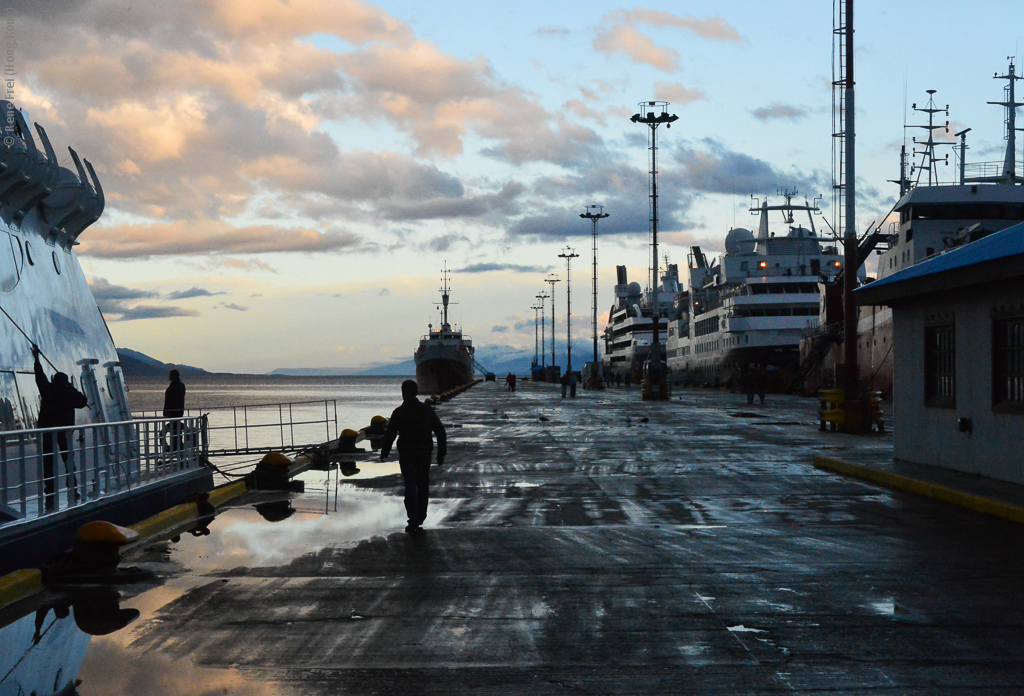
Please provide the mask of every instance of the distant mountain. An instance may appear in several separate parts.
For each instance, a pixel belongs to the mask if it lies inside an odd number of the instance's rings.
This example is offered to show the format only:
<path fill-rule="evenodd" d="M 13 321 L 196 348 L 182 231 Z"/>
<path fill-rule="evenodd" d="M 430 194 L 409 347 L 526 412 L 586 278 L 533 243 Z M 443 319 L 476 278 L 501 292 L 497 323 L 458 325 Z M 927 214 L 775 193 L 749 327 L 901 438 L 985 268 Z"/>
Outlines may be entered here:
<path fill-rule="evenodd" d="M 202 369 L 186 365 L 164 363 L 140 352 L 125 348 L 116 348 L 123 374 L 127 377 L 166 377 L 171 369 L 178 369 L 182 376 L 195 375 L 208 375 L 212 373 Z"/>

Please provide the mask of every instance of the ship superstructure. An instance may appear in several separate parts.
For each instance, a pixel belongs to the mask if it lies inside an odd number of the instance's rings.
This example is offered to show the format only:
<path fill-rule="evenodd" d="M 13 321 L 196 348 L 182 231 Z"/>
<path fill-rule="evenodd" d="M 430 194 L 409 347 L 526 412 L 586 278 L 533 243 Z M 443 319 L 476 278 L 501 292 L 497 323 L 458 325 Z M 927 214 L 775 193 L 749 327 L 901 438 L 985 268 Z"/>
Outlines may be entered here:
<path fill-rule="evenodd" d="M 661 338 L 658 344 L 664 361 L 666 331 L 673 313 L 675 298 L 680 291 L 677 265 L 669 264 L 659 286 L 657 312 L 653 307 L 653 294 L 649 289 L 645 292 L 637 282 L 629 282 L 626 266 L 617 266 L 617 283 L 615 287 L 615 302 L 609 310 L 608 323 L 603 333 L 604 346 L 602 363 L 604 371 L 622 376 L 629 375 L 639 381 L 644 363 L 650 358 L 653 336 L 654 317 L 657 316 Z"/>
<path fill-rule="evenodd" d="M 1003 107 L 1006 145 L 1003 160 L 991 162 L 966 163 L 968 128 L 954 134 L 954 140 L 936 139 L 935 134 L 948 131 L 948 107 L 939 107 L 935 101 L 935 90 L 928 90 L 928 101 L 924 106 L 912 105 L 925 123 L 907 125 L 911 129 L 924 131 L 925 137 L 913 139 L 916 158 L 908 169 L 906 148 L 901 154 L 900 178 L 894 181 L 900 189 L 892 214 L 899 217 L 873 233 L 880 241 L 874 277 L 880 279 L 948 250 L 1024 221 L 1024 181 L 1016 150 L 1016 108 L 1024 104 L 1016 101 L 1016 83 L 1022 79 L 1011 61 L 1005 74 L 994 77 L 1006 81 L 1003 100 L 988 103 Z M 873 390 L 888 394 L 891 389 L 893 376 L 892 314 L 889 308 L 864 307 L 859 310 L 858 322 L 860 378 Z M 803 341 L 801 348 L 805 391 L 831 384 L 831 374 L 839 357 L 837 347 L 826 353 L 843 319 L 836 303 L 822 303 L 821 328 Z M 951 147 L 959 161 L 953 177 L 943 175 L 948 156 L 940 154 L 941 147 Z"/>
<path fill-rule="evenodd" d="M 449 321 L 450 292 L 447 268 L 443 272 L 440 309 L 441 313 L 441 324 L 436 330 L 432 324 L 428 325 L 428 334 L 421 337 L 418 348 L 414 355 L 416 370 L 416 380 L 421 394 L 438 394 L 468 383 L 472 381 L 474 369 L 474 349 L 471 339 L 463 334 L 461 330 L 454 328 Z"/>
<path fill-rule="evenodd" d="M 827 238 L 819 236 L 813 222 L 818 207 L 805 201 L 802 205 L 793 201 L 797 191 L 783 191 L 784 202 L 776 206 L 756 199 L 750 211 L 759 217 L 758 232 L 736 227 L 726 234 L 725 252 L 709 263 L 699 247 L 692 247 L 688 260 L 688 294 L 679 301 L 669 328 L 667 363 L 673 374 L 698 383 L 735 383 L 743 370 L 761 368 L 782 377 L 797 365 L 799 339 L 809 327 L 817 326 L 819 309 L 818 281 L 835 275 L 842 267 L 841 251 Z M 770 230 L 769 215 L 781 212 L 783 227 L 778 231 Z M 806 226 L 796 221 L 796 213 L 806 213 Z"/>

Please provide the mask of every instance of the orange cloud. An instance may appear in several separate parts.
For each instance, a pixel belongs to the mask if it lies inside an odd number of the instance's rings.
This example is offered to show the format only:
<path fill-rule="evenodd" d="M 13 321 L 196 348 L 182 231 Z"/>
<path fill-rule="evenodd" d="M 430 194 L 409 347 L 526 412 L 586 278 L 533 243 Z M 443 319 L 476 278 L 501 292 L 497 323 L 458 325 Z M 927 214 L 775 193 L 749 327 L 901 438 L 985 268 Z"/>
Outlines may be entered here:
<path fill-rule="evenodd" d="M 199 222 L 177 221 L 169 224 L 134 224 L 92 228 L 82 235 L 80 254 L 108 258 L 141 258 L 155 256 L 234 253 L 303 252 L 335 250 L 356 247 L 359 242 L 359 237 L 344 231 L 321 231 L 305 228 L 283 228 L 266 225 L 237 228 L 220 221 L 203 221 Z"/>

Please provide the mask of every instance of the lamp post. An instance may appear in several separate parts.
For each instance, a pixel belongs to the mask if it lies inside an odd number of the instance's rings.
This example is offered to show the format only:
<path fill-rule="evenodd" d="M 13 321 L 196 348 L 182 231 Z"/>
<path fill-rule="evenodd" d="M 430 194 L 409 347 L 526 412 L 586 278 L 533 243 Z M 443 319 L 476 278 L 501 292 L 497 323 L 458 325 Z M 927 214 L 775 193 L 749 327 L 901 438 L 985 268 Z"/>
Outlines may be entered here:
<path fill-rule="evenodd" d="M 561 281 L 556 274 L 551 274 L 544 280 L 551 285 L 551 290 L 550 297 L 552 301 L 551 305 L 552 321 L 552 343 L 551 352 L 552 358 L 551 373 L 548 377 L 550 382 L 555 382 L 559 376 L 556 362 L 555 349 L 555 313 L 554 284 Z"/>
<path fill-rule="evenodd" d="M 567 246 L 564 252 L 559 254 L 559 258 L 563 258 L 566 260 L 567 304 L 567 343 L 566 347 L 567 353 L 567 364 L 566 373 L 572 372 L 571 353 L 571 287 L 570 268 L 571 260 L 579 256 L 574 250 Z"/>
<path fill-rule="evenodd" d="M 593 257 L 593 306 L 592 325 L 593 347 L 593 360 L 592 373 L 590 377 L 590 389 L 603 389 L 604 383 L 598 376 L 598 361 L 597 306 L 597 245 L 598 219 L 608 218 L 609 214 L 603 213 L 603 205 L 587 205 L 585 214 L 580 214 L 581 218 L 590 219 L 592 223 Z"/>
<path fill-rule="evenodd" d="M 534 305 L 529 307 L 535 311 L 535 358 L 533 362 L 533 373 L 537 370 L 539 363 L 539 327 L 538 321 L 540 305 Z"/>
<path fill-rule="evenodd" d="M 639 103 L 640 111 L 629 119 L 634 123 L 642 123 L 650 127 L 651 179 L 651 199 L 652 261 L 652 300 L 651 313 L 653 333 L 650 355 L 645 369 L 646 373 L 642 393 L 643 399 L 668 399 L 665 369 L 662 365 L 659 337 L 660 310 L 658 304 L 658 275 L 657 228 L 658 224 L 657 205 L 658 201 L 657 182 L 657 128 L 663 124 L 668 128 L 679 118 L 675 114 L 669 114 L 667 110 L 669 103 L 665 101 L 648 101 Z"/>
<path fill-rule="evenodd" d="M 540 353 L 540 362 L 542 369 L 546 368 L 545 333 L 545 300 L 550 296 L 544 293 L 542 293 L 535 296 L 540 302 L 540 332 L 541 336 Z"/>

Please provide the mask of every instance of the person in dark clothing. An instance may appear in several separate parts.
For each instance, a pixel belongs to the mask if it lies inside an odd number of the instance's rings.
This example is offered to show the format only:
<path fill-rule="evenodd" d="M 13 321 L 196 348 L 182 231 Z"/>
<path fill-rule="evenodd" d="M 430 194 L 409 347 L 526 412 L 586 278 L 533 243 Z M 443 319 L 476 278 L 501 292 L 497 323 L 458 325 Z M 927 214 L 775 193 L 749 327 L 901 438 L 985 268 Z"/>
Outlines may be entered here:
<path fill-rule="evenodd" d="M 509 373 L 509 378 L 510 392 L 516 392 L 517 380 L 517 376 L 513 373 Z"/>
<path fill-rule="evenodd" d="M 569 385 L 569 377 L 568 372 L 561 375 L 559 381 L 561 388 L 561 398 L 566 398 Z"/>
<path fill-rule="evenodd" d="M 40 353 L 38 346 L 33 345 L 35 379 L 40 396 L 40 408 L 37 423 L 39 428 L 73 426 L 75 422 L 75 410 L 87 407 L 88 399 L 71 385 L 67 375 L 61 372 L 56 372 L 51 380 L 44 373 L 39 359 Z M 56 503 L 55 490 L 54 452 L 55 443 L 64 463 L 69 491 L 69 497 L 77 501 L 79 496 L 77 478 L 73 466 L 68 465 L 69 451 L 66 431 L 43 434 L 42 441 L 45 505 L 48 510 L 54 508 Z"/>
<path fill-rule="evenodd" d="M 437 466 L 443 465 L 447 448 L 445 428 L 431 406 L 417 400 L 418 386 L 414 380 L 407 380 L 402 383 L 403 404 L 394 410 L 389 421 L 381 448 L 380 461 L 386 461 L 396 437 L 398 438 L 399 461 L 405 485 L 405 505 L 408 516 L 406 531 L 411 533 L 421 531 L 426 517 L 429 498 L 429 469 L 433 445 L 432 434 L 437 438 Z"/>
<path fill-rule="evenodd" d="M 163 414 L 164 418 L 179 418 L 184 416 L 184 405 L 186 390 L 185 385 L 181 382 L 179 371 L 175 369 L 170 371 L 169 376 L 170 383 L 165 392 Z M 181 425 L 179 421 L 170 424 L 169 430 L 170 434 L 170 443 L 169 447 L 171 451 L 179 451 L 184 448 Z"/>

